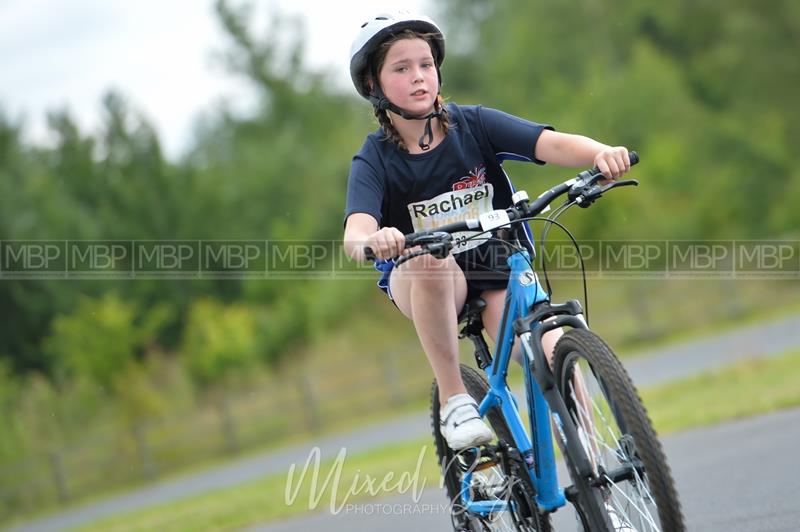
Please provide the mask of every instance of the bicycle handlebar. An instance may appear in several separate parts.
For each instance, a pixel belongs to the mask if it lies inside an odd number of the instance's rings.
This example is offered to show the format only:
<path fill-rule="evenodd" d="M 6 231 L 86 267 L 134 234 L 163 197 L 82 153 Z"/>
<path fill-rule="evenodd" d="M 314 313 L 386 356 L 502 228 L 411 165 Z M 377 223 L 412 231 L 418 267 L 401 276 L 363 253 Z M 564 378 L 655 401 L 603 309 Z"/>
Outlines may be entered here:
<path fill-rule="evenodd" d="M 524 191 L 518 192 L 525 195 L 510 208 L 492 211 L 479 217 L 441 226 L 431 231 L 416 232 L 405 235 L 405 248 L 420 246 L 427 246 L 426 248 L 403 256 L 404 261 L 429 252 L 437 258 L 445 258 L 452 247 L 452 233 L 471 230 L 481 230 L 485 232 L 507 225 L 517 220 L 533 217 L 542 213 L 555 198 L 567 193 L 570 200 L 584 208 L 589 206 L 604 193 L 611 189 L 623 186 L 638 185 L 638 181 L 634 179 L 613 182 L 603 185 L 597 185 L 605 176 L 595 167 L 580 173 L 575 177 L 557 185 L 546 191 L 530 203 Z M 640 160 L 637 152 L 631 150 L 629 157 L 631 165 L 637 164 Z M 366 260 L 375 260 L 374 251 L 369 247 L 364 247 Z"/>

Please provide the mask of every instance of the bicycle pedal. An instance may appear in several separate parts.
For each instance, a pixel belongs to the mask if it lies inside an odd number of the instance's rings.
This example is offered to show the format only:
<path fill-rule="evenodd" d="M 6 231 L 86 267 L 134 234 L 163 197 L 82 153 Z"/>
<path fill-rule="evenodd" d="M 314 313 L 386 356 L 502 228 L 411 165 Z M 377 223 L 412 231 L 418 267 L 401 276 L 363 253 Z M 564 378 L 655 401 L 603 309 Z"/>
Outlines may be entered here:
<path fill-rule="evenodd" d="M 479 471 L 487 469 L 496 466 L 498 463 L 496 457 L 484 456 L 485 457 L 480 457 L 477 461 L 474 466 L 474 471 Z"/>
<path fill-rule="evenodd" d="M 496 453 L 485 446 L 469 448 L 459 453 L 459 462 L 463 471 L 481 471 L 497 465 L 498 461 Z"/>

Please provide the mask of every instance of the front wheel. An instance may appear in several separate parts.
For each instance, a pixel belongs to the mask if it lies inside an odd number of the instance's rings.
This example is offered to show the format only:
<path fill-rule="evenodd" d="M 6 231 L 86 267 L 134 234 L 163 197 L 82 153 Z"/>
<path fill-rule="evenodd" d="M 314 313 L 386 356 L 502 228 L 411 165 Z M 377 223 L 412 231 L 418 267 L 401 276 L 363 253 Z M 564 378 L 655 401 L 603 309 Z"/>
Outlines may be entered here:
<path fill-rule="evenodd" d="M 639 396 L 625 369 L 605 342 L 588 330 L 575 329 L 567 332 L 557 343 L 554 354 L 554 368 L 558 388 L 578 433 L 583 448 L 590 459 L 595 477 L 591 483 L 592 497 L 578 496 L 575 505 L 586 529 L 606 530 L 610 521 L 613 530 L 657 531 L 680 532 L 685 530 L 682 512 L 670 470 L 658 439 Z M 596 508 L 579 508 L 581 504 L 592 505 Z M 594 522 L 599 512 L 602 522 Z M 584 490 L 589 484 L 583 483 Z"/>

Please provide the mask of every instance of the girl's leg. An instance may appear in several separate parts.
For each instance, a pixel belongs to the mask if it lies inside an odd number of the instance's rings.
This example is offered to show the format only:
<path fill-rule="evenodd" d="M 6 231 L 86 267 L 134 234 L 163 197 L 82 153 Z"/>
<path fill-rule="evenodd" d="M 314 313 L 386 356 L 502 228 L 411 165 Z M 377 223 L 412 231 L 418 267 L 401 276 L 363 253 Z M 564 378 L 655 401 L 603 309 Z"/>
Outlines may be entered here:
<path fill-rule="evenodd" d="M 424 350 L 436 377 L 439 390 L 441 432 L 450 447 L 455 450 L 476 446 L 489 442 L 493 436 L 491 429 L 481 419 L 476 402 L 467 392 L 460 373 L 457 331 L 457 315 L 465 302 L 467 287 L 463 273 L 452 257 L 441 260 L 428 256 L 422 256 L 407 262 L 390 275 L 390 287 L 393 298 L 399 309 L 413 321 Z"/>
<path fill-rule="evenodd" d="M 423 349 L 432 368 L 438 384 L 441 404 L 445 404 L 447 399 L 453 394 L 467 393 L 460 375 L 457 330 L 457 314 L 465 303 L 467 287 L 463 272 L 452 257 L 441 260 L 426 255 L 411 260 L 394 270 L 390 277 L 390 288 L 393 300 L 403 314 L 413 321 Z"/>
<path fill-rule="evenodd" d="M 503 311 L 505 303 L 506 290 L 503 289 L 499 290 L 486 290 L 480 295 L 487 305 L 483 313 L 482 317 L 485 328 L 492 340 L 496 342 Z M 563 334 L 563 330 L 559 328 L 545 333 L 542 338 L 542 346 L 549 363 L 552 367 L 553 361 L 552 359 L 555 345 L 558 340 Z M 521 353 L 516 341 L 512 351 L 512 357 L 516 362 L 521 364 Z"/>

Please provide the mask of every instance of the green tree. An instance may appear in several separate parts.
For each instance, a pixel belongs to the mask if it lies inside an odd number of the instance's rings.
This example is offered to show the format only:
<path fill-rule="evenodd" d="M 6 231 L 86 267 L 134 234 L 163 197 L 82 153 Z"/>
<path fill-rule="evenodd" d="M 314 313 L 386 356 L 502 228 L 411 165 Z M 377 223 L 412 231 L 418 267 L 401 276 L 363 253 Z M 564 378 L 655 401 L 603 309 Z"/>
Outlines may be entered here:
<path fill-rule="evenodd" d="M 48 339 L 46 347 L 68 374 L 77 374 L 86 375 L 110 391 L 114 375 L 121 371 L 129 361 L 133 360 L 141 344 L 142 338 L 134 324 L 135 312 L 133 306 L 122 301 L 117 295 L 110 294 L 99 300 L 84 298 L 79 302 L 73 313 L 56 317 L 53 323 L 53 333 Z"/>
<path fill-rule="evenodd" d="M 199 299 L 192 305 L 184 334 L 184 338 L 181 348 L 183 357 L 193 378 L 202 386 L 207 387 L 243 376 L 259 363 L 259 340 L 254 310 L 242 304 L 222 305 L 210 299 Z"/>

